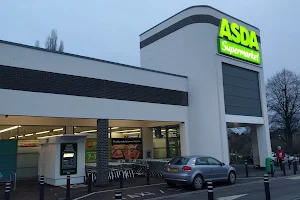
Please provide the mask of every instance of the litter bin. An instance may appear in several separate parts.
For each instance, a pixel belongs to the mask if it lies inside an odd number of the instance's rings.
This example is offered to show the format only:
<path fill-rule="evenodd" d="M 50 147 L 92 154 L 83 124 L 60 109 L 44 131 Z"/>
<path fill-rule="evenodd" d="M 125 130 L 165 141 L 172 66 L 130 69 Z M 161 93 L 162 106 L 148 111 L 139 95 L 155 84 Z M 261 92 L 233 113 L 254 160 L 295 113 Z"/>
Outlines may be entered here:
<path fill-rule="evenodd" d="M 267 158 L 266 159 L 266 164 L 265 162 L 266 166 L 266 171 L 267 173 L 271 173 L 271 165 L 273 165 L 273 159 L 269 157 Z M 274 169 L 274 166 L 273 167 Z"/>

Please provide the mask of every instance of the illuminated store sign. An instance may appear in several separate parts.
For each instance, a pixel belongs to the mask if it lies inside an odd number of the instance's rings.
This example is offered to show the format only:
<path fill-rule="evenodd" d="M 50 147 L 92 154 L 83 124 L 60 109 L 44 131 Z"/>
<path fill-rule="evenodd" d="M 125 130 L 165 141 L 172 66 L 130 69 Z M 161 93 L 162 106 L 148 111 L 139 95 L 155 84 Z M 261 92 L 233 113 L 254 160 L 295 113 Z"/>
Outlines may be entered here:
<path fill-rule="evenodd" d="M 218 43 L 218 47 L 219 53 L 225 54 L 240 59 L 257 64 L 261 64 L 260 49 L 256 34 L 253 30 L 249 31 L 246 28 L 235 23 L 229 23 L 227 19 L 223 18 L 221 21 L 219 33 Z"/>

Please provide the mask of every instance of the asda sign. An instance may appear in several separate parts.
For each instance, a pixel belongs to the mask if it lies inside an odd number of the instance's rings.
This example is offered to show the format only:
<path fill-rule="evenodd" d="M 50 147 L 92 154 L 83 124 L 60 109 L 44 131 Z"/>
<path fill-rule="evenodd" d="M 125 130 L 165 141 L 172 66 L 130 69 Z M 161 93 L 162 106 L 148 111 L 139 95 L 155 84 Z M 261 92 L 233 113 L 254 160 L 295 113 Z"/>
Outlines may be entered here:
<path fill-rule="evenodd" d="M 229 23 L 227 19 L 223 18 L 221 21 L 219 33 L 218 43 L 218 47 L 219 53 L 225 54 L 230 56 L 250 62 L 257 64 L 261 64 L 260 49 L 258 42 L 256 32 L 247 30 L 246 28 L 235 23 Z"/>

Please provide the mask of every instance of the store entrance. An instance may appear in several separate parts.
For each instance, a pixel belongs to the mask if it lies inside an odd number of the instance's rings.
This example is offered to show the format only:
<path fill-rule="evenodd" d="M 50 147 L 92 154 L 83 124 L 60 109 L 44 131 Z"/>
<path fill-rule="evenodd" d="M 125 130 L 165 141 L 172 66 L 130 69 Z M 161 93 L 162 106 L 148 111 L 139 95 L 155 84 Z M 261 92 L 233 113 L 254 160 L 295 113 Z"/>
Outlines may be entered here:
<path fill-rule="evenodd" d="M 153 143 L 154 149 L 154 158 L 156 159 L 167 158 L 171 158 L 182 155 L 181 154 L 180 133 L 179 129 L 179 125 L 174 126 L 154 127 L 154 138 Z"/>

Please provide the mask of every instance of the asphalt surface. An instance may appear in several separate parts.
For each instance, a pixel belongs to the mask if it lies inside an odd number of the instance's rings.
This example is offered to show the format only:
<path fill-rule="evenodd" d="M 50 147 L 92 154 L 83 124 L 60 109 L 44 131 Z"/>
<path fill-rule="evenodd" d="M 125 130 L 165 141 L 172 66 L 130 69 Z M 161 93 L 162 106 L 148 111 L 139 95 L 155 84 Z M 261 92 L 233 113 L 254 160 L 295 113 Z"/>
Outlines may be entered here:
<path fill-rule="evenodd" d="M 215 188 L 214 191 L 214 198 L 217 200 L 235 200 L 233 199 L 242 200 L 261 200 L 265 199 L 265 192 L 263 179 L 258 181 L 256 181 L 245 183 L 239 184 L 231 186 Z M 300 175 L 296 176 L 275 178 L 269 180 L 270 188 L 271 200 L 300 200 Z M 204 199 L 202 200 L 208 199 L 208 194 L 206 190 L 202 190 L 200 191 L 187 193 L 183 194 L 179 194 L 165 197 L 155 198 L 151 199 L 172 199 L 176 200 L 183 199 L 195 200 Z"/>
<path fill-rule="evenodd" d="M 115 189 L 98 191 L 88 194 L 82 196 L 74 199 L 75 200 L 96 200 L 100 199 L 107 200 L 114 199 L 115 193 L 120 192 L 122 192 L 122 195 L 123 199 L 128 199 L 126 200 L 133 199 L 141 200 L 150 199 L 154 199 L 164 197 L 167 199 L 171 196 L 176 195 L 174 196 L 191 193 L 192 191 L 189 187 L 183 186 L 179 186 L 175 188 L 170 188 L 164 183 L 156 183 L 158 184 L 136 186 L 122 189 Z M 261 177 L 257 178 L 251 177 L 253 178 L 242 178 L 237 180 L 236 184 L 244 184 L 250 182 L 261 180 Z M 227 188 L 229 184 L 223 183 L 218 183 L 214 186 L 217 188 Z M 204 190 L 200 192 L 204 192 L 206 190 Z"/>
<path fill-rule="evenodd" d="M 150 199 L 155 199 L 165 197 L 174 199 L 175 197 L 181 199 L 179 195 L 186 194 L 191 195 L 192 199 L 194 192 L 188 187 L 179 186 L 176 188 L 169 188 L 165 183 L 163 179 L 151 178 L 150 181 L 151 185 L 146 185 L 146 178 L 142 177 L 139 178 L 124 180 L 124 188 L 120 190 L 120 185 L 118 181 L 113 182 L 106 188 L 93 187 L 92 193 L 87 193 L 87 185 L 72 185 L 71 190 L 71 198 L 75 200 L 81 200 L 115 199 L 114 198 L 115 193 L 121 191 L 122 193 L 123 199 L 135 199 L 139 200 Z M 233 187 L 223 183 L 214 185 L 215 189 L 215 196 L 218 197 L 229 195 L 240 195 L 245 194 L 245 196 L 240 199 L 255 198 L 257 197 L 251 197 L 250 193 L 256 193 L 257 190 L 258 195 L 264 192 L 263 183 L 262 181 L 265 171 L 261 169 L 256 169 L 252 166 L 249 166 L 249 177 L 245 177 L 245 166 L 241 165 L 236 165 L 238 181 Z M 16 191 L 11 190 L 10 200 L 20 200 L 18 199 L 26 200 L 39 199 L 39 183 L 36 181 L 18 181 Z M 45 200 L 56 200 L 59 198 L 65 197 L 66 191 L 66 187 L 56 187 L 48 185 L 45 185 Z M 280 171 L 276 171 L 274 180 L 275 182 L 275 188 L 277 179 L 284 183 L 287 181 L 291 181 L 291 184 L 295 184 L 292 188 L 296 188 L 295 185 L 300 184 L 300 178 L 296 180 L 291 180 L 282 178 L 284 172 Z M 207 190 L 197 191 L 197 199 L 200 197 L 207 200 Z M 5 187 L 4 183 L 0 183 L 0 200 L 2 200 L 4 196 L 4 191 Z M 288 170 L 288 166 L 286 175 L 289 176 L 293 174 L 293 170 Z M 247 191 L 242 188 L 237 188 L 249 183 L 246 187 Z M 296 192 L 290 191 L 291 194 L 296 194 L 296 196 L 291 196 L 294 198 L 298 197 Z M 274 193 L 281 191 L 279 186 Z M 286 190 L 286 183 L 282 187 Z M 253 185 L 248 182 L 255 182 Z M 276 197 L 281 195 L 276 193 Z M 290 199 L 283 198 L 283 200 L 288 200 Z M 254 187 L 253 191 L 249 189 Z M 256 200 L 260 200 L 260 197 Z M 239 191 L 238 193 L 234 191 Z"/>

